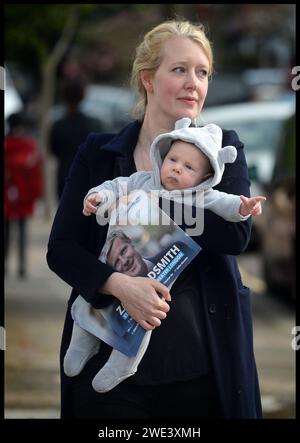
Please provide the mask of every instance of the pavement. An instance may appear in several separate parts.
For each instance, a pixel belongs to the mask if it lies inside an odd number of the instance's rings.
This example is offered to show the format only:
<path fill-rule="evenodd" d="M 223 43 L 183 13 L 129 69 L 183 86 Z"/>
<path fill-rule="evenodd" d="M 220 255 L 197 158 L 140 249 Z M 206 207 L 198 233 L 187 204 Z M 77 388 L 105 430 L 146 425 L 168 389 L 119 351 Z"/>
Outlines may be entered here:
<path fill-rule="evenodd" d="M 47 242 L 52 222 L 39 215 L 30 223 L 28 259 L 28 276 L 24 281 L 16 277 L 16 257 L 12 250 L 8 263 L 8 273 L 5 279 L 5 318 L 6 340 L 5 363 L 5 418 L 59 418 L 60 399 L 59 394 L 59 349 L 67 301 L 70 291 L 70 287 L 49 270 L 45 258 Z M 239 258 L 244 283 L 253 289 L 254 343 L 261 388 L 264 414 L 264 418 L 295 418 L 295 353 L 291 348 L 292 328 L 295 324 L 293 309 L 289 305 L 283 304 L 265 292 L 265 286 L 260 274 L 259 258 L 257 254 L 245 254 Z"/>
<path fill-rule="evenodd" d="M 70 287 L 52 273 L 49 269 L 46 262 L 46 254 L 47 242 L 52 223 L 40 217 L 33 220 L 30 225 L 28 259 L 28 275 L 26 279 L 19 279 L 16 275 L 16 256 L 12 253 L 8 265 L 8 274 L 5 280 L 5 318 L 6 340 L 5 363 L 5 396 L 6 418 L 58 418 L 60 401 L 59 386 L 59 349 L 67 301 L 70 291 Z"/>

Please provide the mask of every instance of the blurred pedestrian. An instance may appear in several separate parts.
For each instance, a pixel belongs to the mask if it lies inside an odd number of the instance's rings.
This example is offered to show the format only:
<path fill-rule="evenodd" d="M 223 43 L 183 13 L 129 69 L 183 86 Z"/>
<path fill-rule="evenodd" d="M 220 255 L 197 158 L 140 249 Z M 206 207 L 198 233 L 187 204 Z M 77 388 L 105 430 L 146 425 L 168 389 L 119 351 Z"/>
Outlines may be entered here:
<path fill-rule="evenodd" d="M 53 125 L 50 131 L 50 149 L 56 158 L 58 163 L 57 168 L 57 176 L 56 189 L 58 200 L 61 197 L 68 172 L 78 147 L 86 138 L 90 132 L 98 132 L 103 130 L 100 120 L 85 115 L 80 109 L 80 104 L 84 97 L 85 91 L 84 84 L 80 79 L 76 78 L 65 82 L 62 88 L 62 95 L 64 104 L 66 108 L 65 113 L 62 118 L 56 121 Z"/>
<path fill-rule="evenodd" d="M 16 223 L 19 231 L 18 244 L 18 273 L 20 277 L 25 277 L 27 270 L 27 259 L 26 255 L 27 243 L 27 221 L 34 215 L 34 206 L 37 200 L 42 196 L 43 190 L 42 164 L 41 155 L 36 140 L 28 133 L 28 126 L 25 117 L 20 113 L 16 113 L 9 116 L 8 121 L 9 131 L 5 139 L 4 149 L 5 159 L 5 177 L 4 200 L 5 232 L 5 262 L 7 263 L 10 248 L 11 232 L 11 224 Z"/>

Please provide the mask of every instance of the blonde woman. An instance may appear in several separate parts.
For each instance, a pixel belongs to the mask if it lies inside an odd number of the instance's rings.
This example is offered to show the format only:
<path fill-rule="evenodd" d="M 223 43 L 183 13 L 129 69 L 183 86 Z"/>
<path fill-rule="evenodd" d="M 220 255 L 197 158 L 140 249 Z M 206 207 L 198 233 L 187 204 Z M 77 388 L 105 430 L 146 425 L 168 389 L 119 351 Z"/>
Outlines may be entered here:
<path fill-rule="evenodd" d="M 61 362 L 69 345 L 73 324 L 70 314 L 70 306 L 79 294 L 95 308 L 105 307 L 117 298 L 132 317 L 147 330 L 152 330 L 152 339 L 136 374 L 103 395 L 92 390 L 92 379 L 101 366 L 107 361 L 112 349 L 103 343 L 78 376 L 69 379 L 62 373 L 62 418 L 132 419 L 173 418 L 261 418 L 260 396 L 253 350 L 251 309 L 248 289 L 242 283 L 235 257 L 245 249 L 249 240 L 251 228 L 251 219 L 236 223 L 230 223 L 205 209 L 203 235 L 194 238 L 204 249 L 181 275 L 171 289 L 171 295 L 166 287 L 154 280 L 143 277 L 132 277 L 115 271 L 106 264 L 99 262 L 98 257 L 105 241 L 107 229 L 96 224 L 94 219 L 82 215 L 82 201 L 88 190 L 102 182 L 121 176 L 128 176 L 138 170 L 151 170 L 149 150 L 154 137 L 173 129 L 176 121 L 184 117 L 195 120 L 201 112 L 207 94 L 209 77 L 213 69 L 213 59 L 211 47 L 202 26 L 185 21 L 172 20 L 160 24 L 146 34 L 138 47 L 132 71 L 132 85 L 140 95 L 135 111 L 136 120 L 114 136 L 107 134 L 91 135 L 79 149 L 71 170 L 54 222 L 49 241 L 47 258 L 49 267 L 73 288 L 69 303 L 62 342 Z M 216 188 L 224 192 L 250 197 L 249 182 L 243 147 L 235 132 L 223 130 L 222 146 L 233 145 L 237 150 L 237 159 L 234 163 L 226 165 L 222 180 Z"/>

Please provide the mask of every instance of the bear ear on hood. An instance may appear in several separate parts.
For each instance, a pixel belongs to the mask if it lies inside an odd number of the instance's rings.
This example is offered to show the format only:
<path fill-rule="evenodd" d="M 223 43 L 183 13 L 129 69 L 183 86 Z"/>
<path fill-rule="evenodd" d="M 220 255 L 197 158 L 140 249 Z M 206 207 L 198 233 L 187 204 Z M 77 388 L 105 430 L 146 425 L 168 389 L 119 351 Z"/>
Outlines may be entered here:
<path fill-rule="evenodd" d="M 210 134 L 210 136 L 212 139 L 216 144 L 221 146 L 223 134 L 223 132 L 221 128 L 215 124 L 211 123 L 204 126 L 205 130 Z"/>
<path fill-rule="evenodd" d="M 235 147 L 228 145 L 230 146 L 223 147 L 223 148 L 219 150 L 218 155 L 219 160 L 223 163 L 233 163 L 236 159 L 237 155 L 237 151 Z"/>
<path fill-rule="evenodd" d="M 176 121 L 175 126 L 175 130 L 180 129 L 187 128 L 189 127 L 191 123 L 191 119 L 186 117 Z"/>

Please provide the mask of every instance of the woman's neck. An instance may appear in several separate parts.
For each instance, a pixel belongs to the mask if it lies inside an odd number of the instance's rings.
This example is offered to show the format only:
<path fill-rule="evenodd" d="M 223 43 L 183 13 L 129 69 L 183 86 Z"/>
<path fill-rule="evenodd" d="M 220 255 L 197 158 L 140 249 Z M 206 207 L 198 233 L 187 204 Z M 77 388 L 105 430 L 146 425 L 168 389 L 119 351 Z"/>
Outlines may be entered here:
<path fill-rule="evenodd" d="M 134 158 L 137 170 L 152 170 L 152 166 L 150 160 L 150 148 L 153 141 L 160 133 L 168 132 L 173 129 L 172 124 L 168 125 L 171 127 L 165 127 L 160 123 L 157 122 L 157 119 L 153 118 L 150 119 L 146 113 L 140 132 L 137 144 L 134 153 Z"/>
<path fill-rule="evenodd" d="M 148 109 L 147 110 L 143 122 L 140 132 L 140 137 L 144 144 L 149 144 L 149 149 L 154 139 L 159 135 L 163 133 L 172 131 L 174 129 L 175 121 L 164 119 L 154 113 L 154 112 L 150 113 Z"/>

